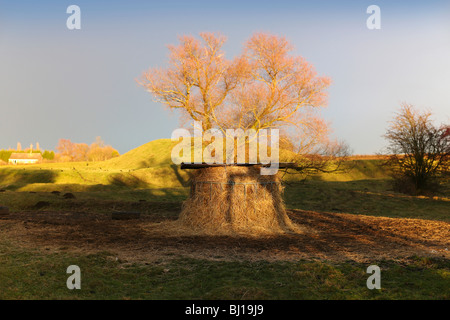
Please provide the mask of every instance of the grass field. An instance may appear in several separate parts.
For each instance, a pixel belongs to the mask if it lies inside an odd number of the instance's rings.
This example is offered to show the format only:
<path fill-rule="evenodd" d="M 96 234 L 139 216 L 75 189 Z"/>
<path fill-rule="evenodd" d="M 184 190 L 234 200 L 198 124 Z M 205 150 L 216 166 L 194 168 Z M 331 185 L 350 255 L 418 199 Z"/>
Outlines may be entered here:
<path fill-rule="evenodd" d="M 158 225 L 177 218 L 182 202 L 188 195 L 189 172 L 181 170 L 170 162 L 170 140 L 156 140 L 119 157 L 102 163 L 49 163 L 27 166 L 0 166 L 0 206 L 9 206 L 12 217 L 0 220 L 0 299 L 450 299 L 450 263 L 447 252 L 450 247 L 450 238 L 442 239 L 450 222 L 450 187 L 444 184 L 441 192 L 432 197 L 413 197 L 393 192 L 389 177 L 376 159 L 357 158 L 347 173 L 316 175 L 305 180 L 301 177 L 286 176 L 285 202 L 293 217 L 305 224 L 311 219 L 324 222 L 324 230 L 311 232 L 303 238 L 281 239 L 286 242 L 277 251 L 278 239 L 269 239 L 270 245 L 258 240 L 211 239 L 172 235 L 165 239 L 156 230 Z M 141 221 L 124 224 L 113 222 L 107 218 L 113 210 L 138 210 L 145 216 Z M 332 255 L 334 231 L 339 237 L 341 253 L 354 249 L 345 242 L 359 241 L 358 258 L 335 259 Z M 71 264 L 79 265 L 82 271 L 82 290 L 68 290 L 65 284 L 68 276 L 64 270 Z M 378 237 L 359 239 L 358 234 L 382 227 L 384 232 L 398 232 L 383 248 L 373 242 Z M 382 290 L 368 290 L 366 268 L 371 264 L 378 264 L 382 271 Z M 377 251 L 403 241 L 414 241 L 415 244 L 396 248 L 402 255 L 378 256 Z M 301 256 L 309 247 L 298 239 L 309 240 L 308 245 L 328 248 L 327 255 Z M 82 224 L 69 217 L 86 217 L 85 226 L 99 225 L 83 235 Z M 69 236 L 69 231 L 83 239 L 79 244 Z M 429 234 L 434 222 L 442 233 Z M 315 236 L 323 234 L 328 227 L 331 235 L 323 239 Z M 402 234 L 397 227 L 408 225 L 408 233 Z M 362 228 L 350 233 L 344 231 L 355 225 Z M 346 221 L 338 230 L 330 230 L 341 221 Z M 209 246 L 197 246 L 199 241 L 207 242 Z M 72 193 L 73 198 L 64 198 L 65 193 Z M 126 241 L 127 233 L 135 237 Z M 371 219 L 395 218 L 389 221 Z M 364 250 L 371 251 L 371 255 L 364 255 Z M 415 239 L 414 232 L 421 236 Z"/>
<path fill-rule="evenodd" d="M 256 299 L 449 299 L 450 264 L 449 260 L 413 257 L 408 262 L 375 261 L 383 271 L 381 284 L 382 290 L 368 290 L 366 286 L 366 264 L 350 262 L 340 264 L 324 261 L 271 262 L 261 261 L 214 261 L 174 257 L 170 260 L 147 263 L 131 263 L 125 260 L 117 259 L 115 253 L 107 252 L 84 255 L 62 252 L 52 253 L 41 250 L 25 250 L 18 248 L 2 239 L 1 246 L 0 282 L 1 286 L 0 299 L 247 299 L 251 300 Z M 82 273 L 81 290 L 68 290 L 65 285 L 67 277 L 66 271 L 67 265 L 79 265 Z"/>

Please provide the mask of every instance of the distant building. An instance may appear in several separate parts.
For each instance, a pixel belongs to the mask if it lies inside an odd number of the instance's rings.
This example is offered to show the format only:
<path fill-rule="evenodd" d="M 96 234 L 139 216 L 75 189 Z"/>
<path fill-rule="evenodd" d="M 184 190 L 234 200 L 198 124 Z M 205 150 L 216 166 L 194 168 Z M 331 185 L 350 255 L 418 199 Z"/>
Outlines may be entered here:
<path fill-rule="evenodd" d="M 34 164 L 38 163 L 42 161 L 42 155 L 39 153 L 12 153 L 9 159 L 9 163 L 12 164 Z"/>

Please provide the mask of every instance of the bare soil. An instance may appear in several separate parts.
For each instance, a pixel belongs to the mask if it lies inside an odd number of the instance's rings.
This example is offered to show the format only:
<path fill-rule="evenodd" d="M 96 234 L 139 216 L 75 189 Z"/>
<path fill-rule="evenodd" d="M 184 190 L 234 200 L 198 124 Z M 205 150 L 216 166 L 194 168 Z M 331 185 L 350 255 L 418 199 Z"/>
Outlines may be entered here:
<path fill-rule="evenodd" d="M 107 251 L 126 261 L 152 261 L 177 256 L 217 260 L 287 260 L 312 259 L 341 262 L 351 260 L 359 262 L 372 262 L 385 259 L 402 260 L 415 255 L 450 259 L 450 223 L 437 221 L 377 217 L 337 213 L 290 210 L 288 214 L 292 221 L 300 227 L 301 232 L 255 237 L 251 235 L 214 235 L 202 234 L 181 228 L 175 218 L 162 215 L 143 215 L 137 220 L 112 220 L 110 215 L 97 213 L 37 211 L 11 213 L 6 217 L 0 218 L 0 230 L 3 236 L 21 246 L 28 248 L 44 248 L 53 252 L 94 252 Z"/>

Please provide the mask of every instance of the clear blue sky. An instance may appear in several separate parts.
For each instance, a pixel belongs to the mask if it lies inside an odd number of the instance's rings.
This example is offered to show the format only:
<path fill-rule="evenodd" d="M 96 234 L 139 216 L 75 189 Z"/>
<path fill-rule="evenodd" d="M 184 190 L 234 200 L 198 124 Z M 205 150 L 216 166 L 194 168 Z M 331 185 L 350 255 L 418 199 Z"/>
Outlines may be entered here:
<path fill-rule="evenodd" d="M 39 142 L 42 148 L 54 149 L 60 137 L 77 142 L 93 142 L 98 135 L 122 153 L 154 139 L 168 138 L 178 125 L 177 115 L 152 102 L 150 95 L 136 84 L 135 79 L 150 66 L 164 65 L 167 60 L 167 44 L 177 44 L 177 36 L 205 31 L 218 31 L 229 37 L 225 49 L 229 58 L 239 52 L 244 41 L 256 31 L 265 31 L 286 36 L 296 48 L 296 53 L 303 56 L 314 65 L 320 74 L 330 76 L 334 82 L 329 90 L 329 105 L 322 115 L 332 123 L 335 137 L 346 141 L 357 155 L 378 152 L 385 144 L 382 135 L 399 104 L 404 101 L 434 112 L 437 122 L 450 122 L 450 1 L 287 1 L 283 0 L 271 1 L 127 1 L 0 1 L 0 148 L 14 147 L 19 140 L 25 146 Z M 367 6 L 375 4 L 381 8 L 381 30 L 370 30 L 366 28 Z M 66 9 L 71 3 L 81 7 L 81 30 L 68 30 Z"/>

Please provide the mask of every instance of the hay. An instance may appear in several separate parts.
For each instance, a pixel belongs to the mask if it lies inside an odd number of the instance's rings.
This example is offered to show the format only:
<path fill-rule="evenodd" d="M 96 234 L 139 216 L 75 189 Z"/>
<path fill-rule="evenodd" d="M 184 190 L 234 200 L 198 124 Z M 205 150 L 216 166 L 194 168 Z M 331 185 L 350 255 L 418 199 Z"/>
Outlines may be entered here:
<path fill-rule="evenodd" d="M 191 179 L 191 195 L 183 204 L 179 220 L 183 225 L 188 226 L 196 230 L 202 230 L 208 233 L 219 233 L 223 234 L 238 233 L 250 235 L 273 233 L 298 232 L 298 228 L 290 220 L 286 213 L 282 197 L 283 186 L 278 175 L 266 176 L 260 175 L 260 166 L 245 167 L 235 166 L 211 167 L 196 170 Z"/>

